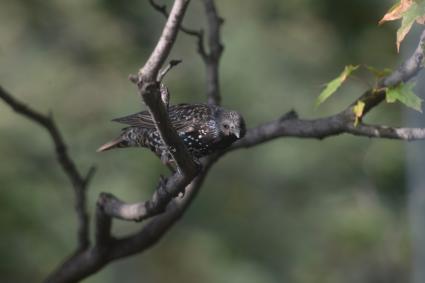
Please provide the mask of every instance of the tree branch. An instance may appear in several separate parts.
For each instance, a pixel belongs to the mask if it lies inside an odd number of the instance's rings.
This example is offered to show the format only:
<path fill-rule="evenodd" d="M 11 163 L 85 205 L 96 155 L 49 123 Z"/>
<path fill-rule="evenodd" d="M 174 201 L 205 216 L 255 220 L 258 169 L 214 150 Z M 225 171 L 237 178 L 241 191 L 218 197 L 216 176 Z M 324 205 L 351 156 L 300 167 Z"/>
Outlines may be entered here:
<path fill-rule="evenodd" d="M 180 30 L 189 35 L 197 37 L 198 52 L 205 64 L 206 68 L 206 90 L 208 101 L 211 104 L 219 105 L 221 101 L 219 78 L 219 74 L 218 70 L 220 58 L 223 51 L 223 45 L 221 41 L 220 28 L 224 20 L 219 16 L 213 0 L 203 0 L 204 7 L 207 18 L 208 40 L 209 52 L 207 52 L 204 43 L 204 32 L 202 29 L 198 30 L 191 29 L 181 26 L 180 25 Z M 166 5 L 157 4 L 154 0 L 149 0 L 150 4 L 159 12 L 166 17 L 168 16 Z"/>
<path fill-rule="evenodd" d="M 158 187 L 150 200 L 144 202 L 132 204 L 126 204 L 111 194 L 102 193 L 99 199 L 97 211 L 98 218 L 97 232 L 98 246 L 105 242 L 110 244 L 110 222 L 105 218 L 112 217 L 127 220 L 140 221 L 154 216 L 164 212 L 167 206 L 179 193 L 184 192 L 185 187 L 191 182 L 198 172 L 198 167 L 186 149 L 169 120 L 167 110 L 161 97 L 161 80 L 165 74 L 176 62 L 172 62 L 169 67 L 160 72 L 160 68 L 167 57 L 176 39 L 180 24 L 182 20 L 189 1 L 185 0 L 176 0 L 170 13 L 160 38 L 154 50 L 144 66 L 140 69 L 136 84 L 139 92 L 149 111 L 165 145 L 169 148 L 169 152 L 177 166 L 177 171 L 170 177 L 166 179 L 161 177 Z M 132 77 L 132 81 L 136 80 Z"/>
<path fill-rule="evenodd" d="M 349 133 L 358 136 L 364 136 L 374 138 L 379 138 L 396 139 L 410 141 L 425 139 L 425 128 L 396 128 L 380 125 L 374 125 L 360 124 L 356 127 L 352 126 L 347 129 L 347 133 Z"/>
<path fill-rule="evenodd" d="M 104 243 L 71 257 L 66 261 L 53 273 L 47 278 L 46 283 L 70 283 L 79 281 L 98 271 L 110 262 L 114 260 L 139 253 L 151 247 L 161 239 L 161 238 L 183 214 L 195 197 L 201 187 L 210 168 L 214 160 L 203 163 L 203 169 L 192 181 L 187 187 L 185 196 L 183 198 L 175 199 L 169 204 L 167 210 L 160 215 L 155 217 L 138 232 L 132 235 L 118 239 L 111 237 L 104 237 L 107 233 L 107 231 L 96 235 L 102 239 L 97 238 L 97 243 Z M 110 227 L 106 227 L 110 224 L 104 222 L 101 226 L 109 231 Z M 102 220 L 112 219 L 109 217 Z M 103 217 L 107 214 L 100 214 Z"/>
<path fill-rule="evenodd" d="M 206 91 L 209 104 L 213 104 L 218 105 L 221 103 L 220 84 L 219 79 L 219 62 L 224 48 L 221 39 L 220 30 L 223 20 L 218 14 L 215 4 L 213 0 L 203 0 L 205 11 L 207 17 L 208 29 L 208 41 L 209 51 L 210 52 L 206 53 L 202 45 L 198 45 L 198 49 L 204 62 L 206 66 Z"/>
<path fill-rule="evenodd" d="M 156 82 L 157 75 L 159 70 L 168 56 L 174 43 L 175 42 L 180 25 L 187 7 L 190 1 L 188 0 L 175 0 L 171 11 L 156 46 L 147 61 L 144 65 L 139 71 L 139 77 L 145 82 Z"/>
<path fill-rule="evenodd" d="M 166 211 L 160 215 L 156 216 L 137 233 L 133 235 L 125 237 L 116 241 L 111 249 L 110 255 L 112 259 L 116 259 L 138 253 L 150 247 L 160 240 L 160 239 L 183 214 L 190 205 L 201 187 L 211 167 L 214 163 L 213 159 L 208 159 L 203 162 L 202 170 L 192 181 L 186 188 L 186 192 L 183 198 L 175 198 L 168 206 Z"/>
<path fill-rule="evenodd" d="M 34 110 L 15 99 L 5 90 L 0 85 L 0 98 L 16 112 L 21 115 L 29 119 L 43 127 L 49 134 L 54 144 L 56 155 L 58 162 L 74 188 L 75 202 L 75 208 L 78 218 L 78 246 L 77 251 L 85 250 L 89 245 L 89 220 L 86 202 L 86 191 L 88 183 L 95 172 L 94 166 L 90 168 L 88 173 L 85 178 L 80 174 L 76 167 L 74 162 L 69 155 L 63 138 L 52 117 L 44 115 Z"/>
<path fill-rule="evenodd" d="M 406 82 L 416 76 L 423 68 L 425 36 L 425 29 L 421 35 L 416 49 L 411 56 L 402 63 L 399 68 L 379 82 L 377 90 L 373 89 L 367 91 L 342 112 L 329 117 L 310 120 L 299 119 L 296 113 L 292 111 L 285 115 L 281 118 L 258 126 L 248 130 L 246 136 L 234 144 L 227 152 L 237 149 L 251 147 L 279 137 L 315 138 L 322 139 L 328 137 L 345 133 L 361 136 L 407 140 L 425 139 L 424 133 L 425 129 L 419 128 L 393 128 L 385 126 L 372 126 L 361 123 L 356 127 L 354 126 L 355 116 L 353 110 L 354 105 L 359 101 L 365 102 L 362 118 L 371 110 L 382 102 L 385 98 L 386 92 L 386 88 L 395 86 L 403 82 Z"/>
<path fill-rule="evenodd" d="M 169 12 L 168 14 L 167 8 L 165 4 L 159 4 L 154 0 L 149 0 L 149 2 L 153 8 L 163 15 L 166 18 L 170 17 L 169 16 Z M 188 35 L 199 37 L 201 36 L 202 30 L 198 30 L 192 29 L 186 27 L 181 24 L 179 28 L 182 32 Z"/>
<path fill-rule="evenodd" d="M 176 0 L 171 11 L 160 38 L 153 52 L 143 67 L 139 72 L 139 79 L 137 84 L 139 92 L 149 111 L 165 145 L 169 146 L 170 152 L 180 172 L 189 177 L 187 184 L 196 175 L 197 167 L 187 150 L 169 121 L 167 110 L 162 101 L 160 91 L 160 84 L 157 80 L 159 70 L 163 63 L 166 59 L 176 39 L 179 27 L 189 2 L 188 0 Z"/>

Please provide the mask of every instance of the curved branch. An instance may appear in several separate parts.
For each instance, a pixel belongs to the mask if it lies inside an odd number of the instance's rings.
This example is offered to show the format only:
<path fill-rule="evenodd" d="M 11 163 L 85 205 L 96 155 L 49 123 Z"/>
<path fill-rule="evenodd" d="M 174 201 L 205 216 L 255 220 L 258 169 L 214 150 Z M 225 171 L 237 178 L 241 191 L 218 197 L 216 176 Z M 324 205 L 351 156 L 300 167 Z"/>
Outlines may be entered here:
<path fill-rule="evenodd" d="M 159 241 L 162 237 L 183 214 L 190 205 L 200 189 L 211 167 L 216 160 L 211 158 L 203 162 L 202 170 L 192 181 L 186 188 L 186 192 L 183 198 L 175 198 L 168 206 L 166 211 L 162 214 L 155 217 L 137 233 L 117 240 L 113 245 L 110 252 L 110 259 L 116 259 L 135 254 L 147 249 Z"/>
<path fill-rule="evenodd" d="M 67 149 L 66 145 L 60 132 L 51 116 L 44 115 L 32 109 L 14 98 L 5 90 L 0 85 L 0 98 L 13 109 L 17 113 L 33 121 L 43 127 L 49 134 L 54 144 L 56 155 L 58 162 L 74 188 L 75 202 L 75 208 L 78 218 L 78 245 L 77 252 L 84 250 L 89 246 L 89 220 L 86 202 L 86 189 L 89 182 L 95 171 L 94 167 L 91 167 L 85 177 L 80 174 L 76 167 L 74 162 L 69 155 Z"/>
<path fill-rule="evenodd" d="M 114 260 L 132 255 L 143 251 L 151 247 L 161 239 L 161 238 L 183 214 L 200 189 L 213 161 L 208 161 L 203 164 L 204 170 L 193 179 L 191 183 L 187 186 L 184 198 L 174 199 L 168 206 L 167 210 L 162 214 L 154 218 L 138 232 L 134 234 L 120 239 L 116 239 L 111 237 L 104 238 L 105 233 L 101 233 L 96 236 L 102 236 L 101 240 L 101 244 L 74 256 L 65 262 L 53 273 L 49 277 L 45 282 L 48 283 L 58 283 L 56 282 L 66 283 L 77 282 L 95 273 L 110 262 Z M 102 219 L 110 221 L 110 217 Z M 101 214 L 102 218 L 106 214 Z"/>
<path fill-rule="evenodd" d="M 111 194 L 102 193 L 98 203 L 106 214 L 112 217 L 124 220 L 137 221 L 141 221 L 162 213 L 163 213 L 170 202 L 183 191 L 184 191 L 187 184 L 187 179 L 180 174 L 176 174 L 166 179 L 161 176 L 158 186 L 151 199 L 143 202 L 128 204 L 120 200 Z"/>

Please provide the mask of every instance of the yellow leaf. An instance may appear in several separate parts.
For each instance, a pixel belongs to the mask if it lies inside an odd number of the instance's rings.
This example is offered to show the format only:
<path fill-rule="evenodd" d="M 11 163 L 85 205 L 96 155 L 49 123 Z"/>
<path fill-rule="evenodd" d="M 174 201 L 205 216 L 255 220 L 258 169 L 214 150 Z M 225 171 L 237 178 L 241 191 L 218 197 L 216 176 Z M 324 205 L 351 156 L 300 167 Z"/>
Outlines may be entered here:
<path fill-rule="evenodd" d="M 355 119 L 354 126 L 356 127 L 358 124 L 361 117 L 362 117 L 365 105 L 365 103 L 364 102 L 359 100 L 353 108 L 353 112 L 355 115 Z"/>

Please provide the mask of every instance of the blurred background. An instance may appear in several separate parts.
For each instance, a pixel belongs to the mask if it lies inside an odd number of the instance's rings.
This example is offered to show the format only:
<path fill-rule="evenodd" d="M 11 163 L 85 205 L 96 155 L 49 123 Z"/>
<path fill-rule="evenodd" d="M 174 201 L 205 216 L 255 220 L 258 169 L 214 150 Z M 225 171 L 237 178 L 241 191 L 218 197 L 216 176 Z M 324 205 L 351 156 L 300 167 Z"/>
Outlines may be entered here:
<path fill-rule="evenodd" d="M 84 281 L 89 283 L 130 282 L 237 282 L 351 283 L 410 282 L 421 269 L 419 250 L 425 249 L 418 237 L 425 221 L 424 200 L 409 192 L 409 183 L 414 193 L 421 189 L 420 178 L 424 163 L 417 151 L 422 142 L 416 142 L 407 151 L 405 142 L 362 138 L 344 135 L 323 140 L 279 139 L 248 150 L 241 150 L 227 155 L 213 168 L 196 200 L 181 220 L 155 247 L 144 253 L 115 262 Z M 89 191 L 89 210 L 93 214 L 97 196 L 102 191 L 110 192 L 127 201 L 143 200 L 151 195 L 160 174 L 166 172 L 158 159 L 149 151 L 140 149 L 118 150 L 97 154 L 95 148 L 118 134 L 121 126 L 109 121 L 113 118 L 140 111 L 142 104 L 127 76 L 142 66 L 157 40 L 165 19 L 145 1 L 83 0 L 1 0 L 0 5 L 0 84 L 17 98 L 45 113 L 51 111 L 68 144 L 70 152 L 83 171 L 93 164 L 99 167 Z M 399 23 L 376 25 L 394 1 L 346 0 L 262 0 L 217 0 L 217 6 L 225 21 L 222 35 L 225 48 L 221 63 L 221 83 L 224 106 L 242 112 L 250 128 L 295 108 L 303 119 L 319 117 L 339 112 L 375 82 L 362 70 L 336 94 L 318 109 L 314 107 L 315 100 L 325 83 L 338 75 L 346 64 L 366 64 L 379 68 L 394 67 L 412 51 L 417 40 L 415 32 L 410 33 L 399 56 L 395 48 L 395 33 Z M 71 252 L 76 244 L 76 218 L 74 214 L 72 188 L 57 165 L 50 139 L 41 128 L 11 111 L 8 106 L 0 103 L 0 277 L 2 282 L 39 282 Z M 165 78 L 172 95 L 172 103 L 205 101 L 203 64 L 197 53 L 195 39 L 181 33 L 170 58 L 184 61 Z M 423 116 L 395 104 L 376 108 L 366 121 L 397 126 L 423 124 Z M 206 26 L 200 0 L 193 0 L 184 21 L 187 26 L 197 28 Z M 139 229 L 140 224 L 114 221 L 114 234 L 121 235 Z"/>

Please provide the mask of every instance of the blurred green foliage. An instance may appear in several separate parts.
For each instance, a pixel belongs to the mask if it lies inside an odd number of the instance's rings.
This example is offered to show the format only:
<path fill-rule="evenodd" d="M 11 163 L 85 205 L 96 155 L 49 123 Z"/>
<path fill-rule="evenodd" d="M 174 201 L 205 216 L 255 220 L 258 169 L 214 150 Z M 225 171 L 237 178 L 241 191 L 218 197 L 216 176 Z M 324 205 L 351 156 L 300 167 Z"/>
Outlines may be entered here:
<path fill-rule="evenodd" d="M 183 219 L 152 249 L 142 254 L 113 263 L 84 282 L 213 282 L 252 283 L 293 282 L 297 283 L 336 282 L 407 282 L 411 253 L 407 226 L 405 198 L 404 146 L 402 142 L 342 136 L 323 140 L 280 139 L 248 150 L 241 150 L 227 156 L 211 171 L 201 192 Z M 109 122 L 111 118 L 139 111 L 142 105 L 127 77 L 141 66 L 158 38 L 164 19 L 144 1 L 82 0 L 2 0 L 0 6 L 0 82 L 3 87 L 36 109 L 52 112 L 68 143 L 70 152 L 83 170 L 94 164 L 99 167 L 89 192 L 89 208 L 93 215 L 96 197 L 102 191 L 111 192 L 128 202 L 148 198 L 164 168 L 148 150 L 130 149 L 97 154 L 94 149 L 118 133 L 120 126 Z M 332 114 L 342 109 L 368 87 L 362 74 L 342 87 L 341 92 L 318 109 L 314 109 L 314 102 L 324 83 L 335 77 L 344 65 L 366 63 L 378 68 L 393 67 L 397 64 L 394 26 L 377 27 L 377 22 L 389 7 L 388 1 L 290 0 L 238 0 L 230 1 L 218 0 L 217 5 L 226 22 L 223 28 L 224 53 L 221 64 L 223 105 L 243 112 L 249 127 L 273 119 L 294 108 L 303 117 L 310 118 Z M 74 214 L 72 189 L 57 165 L 49 138 L 39 127 L 12 112 L 7 106 L 0 104 L 0 217 L 1 228 L 0 255 L 0 277 L 2 282 L 39 282 L 76 246 L 76 219 Z M 196 52 L 195 39 L 181 33 L 170 58 L 184 60 L 182 64 L 168 75 L 166 82 L 171 91 L 173 103 L 205 101 L 203 64 Z M 383 105 L 369 116 L 374 123 L 401 124 L 399 105 Z M 193 0 L 184 23 L 192 27 L 204 27 L 205 21 L 200 1 Z M 114 233 L 120 235 L 136 230 L 141 225 L 114 221 Z"/>

